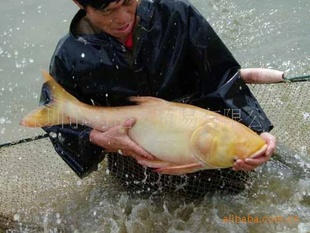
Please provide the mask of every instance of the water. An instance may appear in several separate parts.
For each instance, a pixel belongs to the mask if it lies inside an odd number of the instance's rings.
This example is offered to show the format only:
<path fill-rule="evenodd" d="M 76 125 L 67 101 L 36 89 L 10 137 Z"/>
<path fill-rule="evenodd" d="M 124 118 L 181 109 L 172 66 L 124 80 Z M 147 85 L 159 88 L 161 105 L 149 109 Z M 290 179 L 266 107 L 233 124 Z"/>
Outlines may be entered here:
<path fill-rule="evenodd" d="M 36 131 L 18 127 L 18 123 L 22 115 L 34 108 L 38 103 L 42 83 L 41 70 L 48 69 L 50 58 L 53 51 L 59 38 L 67 32 L 70 20 L 77 8 L 71 1 L 50 1 L 44 0 L 39 2 L 34 0 L 24 1 L 13 0 L 8 2 L 5 1 L 0 3 L 1 18 L 0 33 L 0 73 L 1 77 L 0 84 L 0 143 L 9 142 L 37 134 L 41 133 L 40 129 Z"/>
<path fill-rule="evenodd" d="M 259 1 L 247 0 L 245 1 L 238 0 L 234 1 L 210 1 L 202 7 L 205 11 L 206 16 L 214 26 L 233 53 L 244 67 L 265 67 L 279 69 L 285 71 L 293 76 L 302 73 L 309 73 L 309 68 L 306 64 L 310 61 L 308 39 L 310 36 L 310 25 L 306 22 L 309 17 L 310 2 L 304 0 L 294 1 L 282 0 L 271 1 L 265 0 Z"/>
<path fill-rule="evenodd" d="M 206 195 L 203 199 L 194 201 L 166 196 L 153 198 L 128 195 L 125 191 L 109 180 L 105 180 L 98 184 L 82 199 L 58 210 L 52 206 L 48 210 L 42 209 L 42 216 L 32 217 L 43 224 L 46 232 L 189 232 L 310 232 L 310 195 L 309 170 L 310 162 L 307 154 L 300 152 L 296 153 L 283 149 L 278 152 L 284 162 L 273 161 L 258 169 L 257 176 L 250 189 L 238 195 Z M 0 3 L 1 18 L 0 33 L 0 144 L 43 133 L 41 130 L 26 129 L 18 126 L 19 119 L 37 105 L 42 81 L 40 70 L 48 68 L 50 58 L 58 40 L 68 29 L 69 23 L 77 8 L 70 0 L 66 1 L 57 0 L 53 1 L 42 0 L 38 2 L 33 0 L 23 1 L 12 0 Z M 191 0 L 207 18 L 243 67 L 259 67 L 272 68 L 286 71 L 288 76 L 295 76 L 310 73 L 309 63 L 310 59 L 309 41 L 310 35 L 310 0 L 259 0 Z M 16 221 L 21 219 L 23 210 L 13 216 Z M 27 226 L 21 226 L 21 231 L 27 232 Z M 256 224 L 255 219 L 262 222 Z"/>

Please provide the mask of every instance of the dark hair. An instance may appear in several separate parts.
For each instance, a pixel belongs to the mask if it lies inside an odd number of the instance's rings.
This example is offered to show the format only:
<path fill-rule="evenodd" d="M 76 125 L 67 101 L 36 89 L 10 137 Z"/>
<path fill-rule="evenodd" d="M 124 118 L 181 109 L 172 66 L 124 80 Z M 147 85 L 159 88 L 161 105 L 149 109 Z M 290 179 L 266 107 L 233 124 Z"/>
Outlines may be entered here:
<path fill-rule="evenodd" d="M 90 6 L 96 9 L 103 9 L 108 6 L 111 2 L 119 1 L 121 0 L 77 0 L 77 2 L 79 2 L 83 7 Z"/>

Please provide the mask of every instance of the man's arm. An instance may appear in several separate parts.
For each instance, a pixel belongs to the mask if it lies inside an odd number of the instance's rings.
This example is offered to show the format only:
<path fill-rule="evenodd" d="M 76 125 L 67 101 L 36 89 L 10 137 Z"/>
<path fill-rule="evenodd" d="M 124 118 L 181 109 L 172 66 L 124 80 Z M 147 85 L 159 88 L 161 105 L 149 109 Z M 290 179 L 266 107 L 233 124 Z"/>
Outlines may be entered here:
<path fill-rule="evenodd" d="M 281 71 L 271 69 L 257 68 L 248 68 L 246 69 L 240 69 L 240 74 L 241 78 L 246 82 L 244 83 L 253 84 L 266 84 L 282 82 L 284 79 L 284 77 L 285 73 Z"/>

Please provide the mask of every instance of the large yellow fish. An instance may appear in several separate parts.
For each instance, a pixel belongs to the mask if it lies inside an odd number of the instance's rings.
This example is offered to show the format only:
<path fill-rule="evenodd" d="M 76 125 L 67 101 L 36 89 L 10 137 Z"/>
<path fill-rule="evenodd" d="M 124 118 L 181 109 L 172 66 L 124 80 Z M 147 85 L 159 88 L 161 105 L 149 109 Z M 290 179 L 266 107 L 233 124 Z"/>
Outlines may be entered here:
<path fill-rule="evenodd" d="M 137 104 L 135 105 L 116 107 L 101 107 L 88 105 L 81 102 L 62 88 L 47 72 L 43 72 L 47 85 L 50 91 L 50 102 L 36 109 L 27 115 L 21 120 L 20 124 L 29 127 L 38 127 L 68 124 L 76 124 L 85 125 L 98 130 L 104 130 L 117 125 L 132 117 L 137 119 L 136 124 L 128 130 L 128 134 L 134 141 L 151 154 L 154 155 L 155 159 L 140 159 L 138 162 L 143 165 L 153 168 L 158 172 L 175 175 L 189 173 L 205 169 L 211 169 L 231 167 L 236 159 L 244 159 L 249 157 L 253 157 L 265 151 L 267 146 L 262 138 L 254 132 L 245 126 L 229 118 L 208 110 L 185 104 L 170 102 L 160 99 L 152 97 L 132 97 L 129 99 Z"/>

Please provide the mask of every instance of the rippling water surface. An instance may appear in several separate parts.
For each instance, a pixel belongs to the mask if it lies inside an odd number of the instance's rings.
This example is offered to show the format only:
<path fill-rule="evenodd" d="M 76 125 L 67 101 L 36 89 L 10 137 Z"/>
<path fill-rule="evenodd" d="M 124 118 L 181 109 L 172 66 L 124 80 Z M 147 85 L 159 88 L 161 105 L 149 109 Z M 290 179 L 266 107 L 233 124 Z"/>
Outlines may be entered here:
<path fill-rule="evenodd" d="M 61 211 L 55 211 L 52 206 L 47 210 L 42 210 L 42 215 L 34 218 L 45 227 L 46 232 L 174 232 L 310 232 L 310 163 L 307 151 L 292 151 L 281 146 L 278 152 L 280 158 L 272 161 L 258 169 L 249 189 L 237 195 L 208 195 L 198 200 L 188 200 L 171 196 L 149 197 L 133 196 L 129 194 L 108 179 L 96 184 L 89 194 L 75 203 L 64 207 Z M 1 20 L 0 29 L 0 143 L 10 142 L 27 137 L 41 134 L 42 130 L 25 129 L 18 126 L 19 118 L 37 105 L 42 81 L 40 69 L 48 69 L 49 61 L 58 39 L 67 31 L 71 19 L 77 9 L 71 0 L 39 1 L 30 0 L 26 1 L 13 0 L 0 3 Z M 288 76 L 296 76 L 310 73 L 310 46 L 309 42 L 310 34 L 310 0 L 259 0 L 192 0 L 193 3 L 211 23 L 243 67 L 261 67 L 278 69 L 286 72 Z M 27 226 L 21 225 L 19 230 L 27 232 Z M 309 97 L 305 95 L 303 102 L 310 103 Z M 13 217 L 17 220 L 21 217 L 18 214 Z"/>

